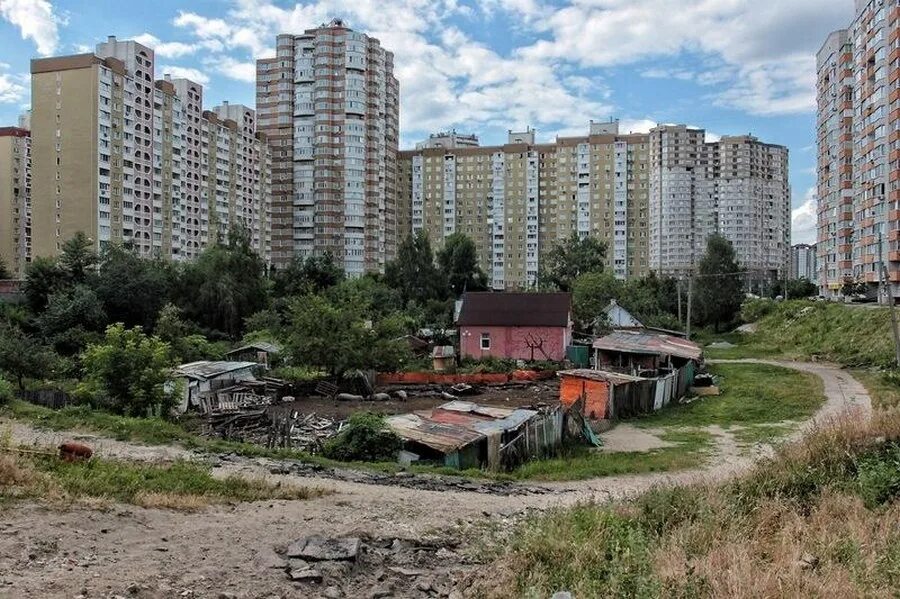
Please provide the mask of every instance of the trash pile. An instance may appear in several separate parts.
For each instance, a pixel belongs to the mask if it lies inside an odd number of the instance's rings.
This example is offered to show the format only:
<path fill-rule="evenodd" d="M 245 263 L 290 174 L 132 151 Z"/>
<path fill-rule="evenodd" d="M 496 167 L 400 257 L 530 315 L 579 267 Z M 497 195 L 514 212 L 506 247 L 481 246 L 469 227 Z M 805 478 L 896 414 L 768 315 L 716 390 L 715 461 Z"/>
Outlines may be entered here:
<path fill-rule="evenodd" d="M 314 413 L 302 414 L 297 411 L 259 409 L 241 412 L 236 414 L 212 415 L 207 420 L 208 434 L 225 440 L 258 444 L 270 448 L 289 448 L 311 453 L 320 453 L 326 441 L 340 432 L 347 420 L 338 420 Z"/>

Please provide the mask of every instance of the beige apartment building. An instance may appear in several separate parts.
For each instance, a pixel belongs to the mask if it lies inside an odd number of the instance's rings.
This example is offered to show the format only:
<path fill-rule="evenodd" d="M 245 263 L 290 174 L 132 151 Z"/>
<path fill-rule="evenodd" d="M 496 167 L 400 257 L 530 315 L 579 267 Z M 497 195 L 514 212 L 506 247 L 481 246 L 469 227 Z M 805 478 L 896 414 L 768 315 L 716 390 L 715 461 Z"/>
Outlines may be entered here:
<path fill-rule="evenodd" d="M 280 268 L 296 257 L 303 258 L 330 252 L 350 277 L 383 270 L 385 263 L 395 256 L 397 241 L 396 187 L 399 116 L 399 84 L 393 73 L 393 54 L 381 47 L 378 40 L 347 28 L 339 18 L 298 35 L 286 34 L 277 36 L 275 57 L 257 61 L 257 104 L 259 129 L 267 134 L 272 148 L 273 221 L 272 226 L 273 263 Z"/>
<path fill-rule="evenodd" d="M 31 139 L 29 130 L 21 127 L 0 127 L 0 258 L 14 277 L 22 278 L 32 255 L 31 208 Z"/>
<path fill-rule="evenodd" d="M 119 41 L 112 37 L 97 46 L 95 53 L 32 60 L 32 165 L 37 174 L 32 185 L 34 255 L 55 256 L 64 242 L 80 230 L 88 234 L 99 251 L 112 242 L 129 244 L 140 256 L 182 260 L 195 258 L 204 248 L 222 238 L 231 229 L 242 229 L 249 237 L 255 250 L 268 261 L 271 257 L 269 230 L 271 204 L 270 175 L 271 155 L 264 136 L 255 131 L 255 111 L 244 106 L 224 105 L 205 112 L 202 106 L 202 85 L 183 79 L 156 79 L 154 50 L 133 41 Z"/>
<path fill-rule="evenodd" d="M 715 142 L 707 142 L 705 130 L 682 125 L 663 125 L 650 131 L 650 204 L 649 208 L 650 268 L 661 274 L 683 276 L 693 272 L 706 251 L 706 242 L 710 235 L 717 233 L 731 241 L 741 267 L 749 272 L 750 282 L 786 276 L 789 268 L 791 223 L 791 192 L 789 182 L 789 153 L 787 147 L 764 143 L 751 136 L 726 136 Z"/>
<path fill-rule="evenodd" d="M 400 152 L 399 165 L 398 225 L 401 237 L 424 230 L 438 249 L 447 236 L 459 231 L 472 239 L 478 249 L 481 265 L 495 289 L 534 287 L 543 257 L 555 244 L 574 234 L 597 237 L 607 242 L 609 266 L 618 278 L 642 276 L 648 272 L 648 205 L 649 143 L 647 135 L 619 135 L 617 122 L 591 123 L 585 137 L 558 137 L 554 143 L 536 144 L 534 131 L 510 132 L 506 145 L 479 147 L 477 138 L 452 132 L 433 135 L 414 149 Z"/>
<path fill-rule="evenodd" d="M 844 283 L 861 283 L 872 297 L 877 294 L 883 263 L 887 268 L 886 286 L 895 301 L 900 294 L 900 118 L 900 6 L 894 0 L 855 0 L 855 18 L 848 28 L 829 35 L 817 56 L 818 78 L 818 219 L 817 258 L 820 292 L 829 297 L 841 296 Z"/>

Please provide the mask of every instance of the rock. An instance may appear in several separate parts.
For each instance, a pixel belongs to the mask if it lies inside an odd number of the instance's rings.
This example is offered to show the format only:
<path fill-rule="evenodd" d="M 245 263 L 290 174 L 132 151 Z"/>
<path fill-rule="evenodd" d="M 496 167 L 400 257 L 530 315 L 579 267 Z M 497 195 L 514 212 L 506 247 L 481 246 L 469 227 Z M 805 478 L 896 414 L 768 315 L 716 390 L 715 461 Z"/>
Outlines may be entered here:
<path fill-rule="evenodd" d="M 389 401 L 390 399 L 390 395 L 386 393 L 376 393 L 371 396 L 372 401 Z"/>
<path fill-rule="evenodd" d="M 457 555 L 453 552 L 447 549 L 442 547 L 437 550 L 435 554 L 435 557 L 442 560 L 456 559 Z"/>
<path fill-rule="evenodd" d="M 373 590 L 370 596 L 373 599 L 379 599 L 385 597 L 393 597 L 395 593 L 395 589 L 393 584 L 389 583 L 385 583 Z"/>
<path fill-rule="evenodd" d="M 299 582 L 321 582 L 323 577 L 320 571 L 314 568 L 308 568 L 300 570 L 291 570 L 289 575 L 290 575 L 291 580 Z"/>
<path fill-rule="evenodd" d="M 238 599 L 238 595 L 237 593 L 227 592 L 220 592 L 218 596 L 217 595 L 217 599 Z"/>
<path fill-rule="evenodd" d="M 301 559 L 288 559 L 287 562 L 287 570 L 301 570 L 306 569 L 311 567 L 310 563 L 305 560 Z"/>
<path fill-rule="evenodd" d="M 415 586 L 419 590 L 426 593 L 432 590 L 433 588 L 431 580 L 428 578 L 422 578 L 417 581 Z"/>
<path fill-rule="evenodd" d="M 552 599 L 573 599 L 573 597 L 571 593 L 567 591 L 561 591 L 554 593 L 551 598 Z"/>
<path fill-rule="evenodd" d="M 364 400 L 363 396 L 347 393 L 339 393 L 335 399 L 339 401 L 355 401 L 360 402 Z"/>
<path fill-rule="evenodd" d="M 261 570 L 274 569 L 282 569 L 288 566 L 286 561 L 275 553 L 273 550 L 263 550 L 258 552 L 254 558 L 253 563 L 256 568 Z"/>
<path fill-rule="evenodd" d="M 804 553 L 799 560 L 799 565 L 801 569 L 806 570 L 813 569 L 817 567 L 819 563 L 819 559 L 811 554 L 809 553 Z"/>
<path fill-rule="evenodd" d="M 397 390 L 396 392 L 395 390 L 395 395 L 398 399 L 402 401 L 406 401 L 408 399 L 408 395 L 406 391 L 402 390 Z"/>
<path fill-rule="evenodd" d="M 421 576 L 427 572 L 419 569 L 408 568 L 395 566 L 392 566 L 387 569 L 404 576 L 411 577 Z"/>
<path fill-rule="evenodd" d="M 290 558 L 300 558 L 312 561 L 347 560 L 355 560 L 360 549 L 360 539 L 356 537 L 324 538 L 318 534 L 296 540 L 288 549 L 286 554 Z"/>
<path fill-rule="evenodd" d="M 343 592 L 336 586 L 328 586 L 323 592 L 323 596 L 327 599 L 339 599 L 344 596 Z"/>

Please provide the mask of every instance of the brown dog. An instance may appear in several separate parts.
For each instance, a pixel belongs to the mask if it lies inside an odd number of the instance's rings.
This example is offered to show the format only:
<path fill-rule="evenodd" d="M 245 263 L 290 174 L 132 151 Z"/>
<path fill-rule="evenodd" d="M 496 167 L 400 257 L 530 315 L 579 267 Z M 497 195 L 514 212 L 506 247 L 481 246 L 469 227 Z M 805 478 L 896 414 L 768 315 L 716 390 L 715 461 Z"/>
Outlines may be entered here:
<path fill-rule="evenodd" d="M 84 444 L 69 441 L 62 443 L 59 447 L 59 455 L 60 459 L 70 462 L 83 461 L 89 460 L 92 457 L 93 451 L 90 447 Z"/>

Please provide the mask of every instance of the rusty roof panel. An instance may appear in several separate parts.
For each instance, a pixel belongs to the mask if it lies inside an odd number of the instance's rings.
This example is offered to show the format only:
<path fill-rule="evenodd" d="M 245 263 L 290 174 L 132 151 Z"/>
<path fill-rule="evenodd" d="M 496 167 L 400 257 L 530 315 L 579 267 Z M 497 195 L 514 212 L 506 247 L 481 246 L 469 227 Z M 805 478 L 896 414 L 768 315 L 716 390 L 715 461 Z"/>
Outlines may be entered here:
<path fill-rule="evenodd" d="M 575 369 L 573 370 L 560 371 L 556 374 L 561 377 L 572 377 L 605 382 L 611 382 L 614 384 L 619 384 L 644 381 L 649 379 L 641 377 L 624 374 L 598 370 L 586 369 Z"/>
<path fill-rule="evenodd" d="M 593 344 L 593 348 L 611 352 L 632 353 L 651 355 L 672 356 L 692 360 L 699 360 L 702 355 L 702 347 L 685 339 L 659 333 L 653 333 L 645 331 L 625 330 L 619 330 L 598 339 Z"/>

